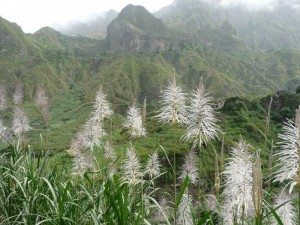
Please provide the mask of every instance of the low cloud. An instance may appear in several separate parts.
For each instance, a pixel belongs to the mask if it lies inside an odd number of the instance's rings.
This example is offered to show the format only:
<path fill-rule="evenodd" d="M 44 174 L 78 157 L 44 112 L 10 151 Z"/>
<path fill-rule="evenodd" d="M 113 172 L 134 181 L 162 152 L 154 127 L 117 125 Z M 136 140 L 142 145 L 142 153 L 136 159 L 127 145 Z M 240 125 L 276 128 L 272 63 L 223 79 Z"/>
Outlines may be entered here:
<path fill-rule="evenodd" d="M 278 2 L 278 0 L 221 0 L 219 1 L 220 5 L 221 5 L 225 7 L 232 6 L 244 6 L 249 9 L 253 10 L 260 9 L 272 9 L 277 6 Z"/>

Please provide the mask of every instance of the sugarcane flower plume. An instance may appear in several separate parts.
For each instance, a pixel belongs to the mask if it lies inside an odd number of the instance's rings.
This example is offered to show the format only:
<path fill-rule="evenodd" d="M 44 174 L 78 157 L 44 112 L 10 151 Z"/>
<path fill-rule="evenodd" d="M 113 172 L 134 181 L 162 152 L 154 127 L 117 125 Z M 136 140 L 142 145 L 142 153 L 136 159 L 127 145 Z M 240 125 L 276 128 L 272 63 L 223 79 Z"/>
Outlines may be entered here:
<path fill-rule="evenodd" d="M 106 135 L 106 133 L 102 127 L 102 123 L 101 123 L 97 121 L 92 118 L 90 118 L 86 123 L 84 126 L 83 131 L 83 144 L 85 148 L 90 148 L 92 152 L 94 147 L 94 146 L 98 146 L 102 143 L 101 141 L 102 137 Z"/>
<path fill-rule="evenodd" d="M 101 122 L 102 121 L 106 118 L 110 118 L 112 116 L 113 112 L 111 109 L 109 102 L 106 99 L 107 97 L 103 90 L 103 89 L 102 85 L 97 92 L 96 95 L 95 102 L 93 106 L 93 108 L 92 117 L 96 120 Z"/>
<path fill-rule="evenodd" d="M 223 174 L 224 180 L 224 189 L 223 193 L 224 197 L 224 203 L 222 207 L 222 214 L 224 218 L 224 223 L 230 225 L 234 225 L 234 215 L 239 222 L 241 218 L 246 217 L 254 213 L 254 207 L 252 199 L 252 161 L 253 157 L 248 153 L 250 146 L 245 142 L 241 138 L 237 144 L 232 148 L 230 153 L 231 155 L 230 162 L 226 164 Z"/>
<path fill-rule="evenodd" d="M 156 211 L 155 213 L 154 220 L 154 221 L 159 222 L 163 222 L 167 219 L 169 218 L 170 211 L 170 207 L 168 206 L 168 202 L 166 198 L 165 197 L 161 197 L 158 202 L 159 206 Z"/>
<path fill-rule="evenodd" d="M 49 110 L 49 102 L 48 97 L 44 89 L 39 85 L 37 88 L 36 92 L 35 101 L 37 105 L 41 112 L 43 118 L 45 122 L 47 122 L 49 118 L 50 113 Z"/>
<path fill-rule="evenodd" d="M 85 138 L 82 131 L 78 131 L 73 139 L 72 138 L 70 149 L 66 151 L 70 156 L 74 157 L 81 152 L 82 152 L 87 149 L 85 149 Z"/>
<path fill-rule="evenodd" d="M 19 105 L 23 103 L 24 95 L 23 90 L 23 86 L 20 82 L 19 85 L 18 83 L 15 89 L 15 91 L 13 95 L 13 102 L 17 105 Z"/>
<path fill-rule="evenodd" d="M 151 179 L 160 175 L 160 167 L 161 167 L 158 154 L 155 150 L 149 157 L 147 161 L 146 167 L 144 173 L 149 175 Z"/>
<path fill-rule="evenodd" d="M 142 176 L 143 175 L 141 171 L 141 164 L 135 152 L 134 146 L 130 145 L 126 153 L 126 157 L 123 163 L 123 169 L 122 167 L 123 173 L 123 181 L 127 183 L 132 186 L 136 185 L 141 182 Z"/>
<path fill-rule="evenodd" d="M 110 162 L 115 161 L 116 159 L 116 154 L 114 149 L 112 145 L 111 145 L 109 141 L 106 141 L 106 143 L 103 150 L 103 156 Z"/>
<path fill-rule="evenodd" d="M 6 91 L 4 86 L 0 86 L 0 110 L 3 110 L 6 106 Z"/>
<path fill-rule="evenodd" d="M 126 120 L 123 124 L 123 126 L 128 132 L 130 136 L 134 138 L 139 137 L 145 136 L 146 134 L 146 130 L 143 125 L 141 113 L 140 109 L 133 105 L 134 106 L 129 107 L 127 114 Z"/>
<path fill-rule="evenodd" d="M 183 225 L 193 225 L 192 208 L 192 196 L 188 194 L 187 189 L 184 194 L 183 194 L 180 202 L 178 208 L 178 224 Z"/>
<path fill-rule="evenodd" d="M 197 164 L 198 159 L 194 150 L 195 149 L 191 149 L 186 155 L 184 159 L 184 162 L 181 169 L 181 173 L 179 179 L 182 183 L 183 183 L 187 175 L 189 178 L 189 180 L 191 184 L 197 185 L 199 173 L 198 172 L 198 162 Z"/>
<path fill-rule="evenodd" d="M 6 128 L 3 123 L 1 119 L 0 120 L 0 133 L 1 137 L 6 130 Z"/>
<path fill-rule="evenodd" d="M 278 163 L 277 167 L 280 168 L 274 174 L 274 182 L 277 181 L 281 182 L 288 181 L 288 185 L 290 186 L 289 191 L 291 193 L 295 185 L 298 185 L 300 188 L 300 166 L 299 168 L 300 152 L 300 107 L 296 112 L 296 117 L 295 122 L 288 120 L 285 123 L 283 127 L 283 133 L 278 135 L 281 140 L 278 144 L 280 148 L 279 152 L 274 155 L 278 158 Z"/>
<path fill-rule="evenodd" d="M 176 85 L 176 80 L 174 75 L 174 80 L 169 82 L 169 84 L 166 88 L 166 89 L 162 91 L 162 94 L 160 102 L 161 103 L 163 107 L 159 110 L 159 114 L 156 117 L 159 121 L 163 123 L 180 124 L 185 124 L 186 122 L 187 109 L 186 102 L 186 95 L 183 91 L 181 87 Z"/>
<path fill-rule="evenodd" d="M 298 224 L 296 221 L 296 209 L 292 202 L 291 195 L 285 192 L 283 192 L 278 196 L 276 198 L 274 204 L 274 209 L 276 209 L 276 212 L 279 217 L 284 225 L 294 225 Z M 271 223 L 271 225 L 277 225 L 278 223 L 275 218 L 272 218 Z"/>
<path fill-rule="evenodd" d="M 32 128 L 30 126 L 29 124 L 29 121 L 24 110 L 22 108 L 18 107 L 17 107 L 14 114 L 13 121 L 12 129 L 15 135 L 19 137 L 21 137 Z"/>
<path fill-rule="evenodd" d="M 212 211 L 218 212 L 219 207 L 219 203 L 217 197 L 214 195 L 207 195 L 205 196 L 204 197 L 204 204 L 207 209 L 207 210 Z"/>
<path fill-rule="evenodd" d="M 75 176 L 83 177 L 84 173 L 86 172 L 94 169 L 94 162 L 92 157 L 86 154 L 82 153 L 78 153 L 73 159 L 72 175 Z"/>
<path fill-rule="evenodd" d="M 209 96 L 204 86 L 202 79 L 201 78 L 198 88 L 193 92 L 192 97 L 191 104 L 188 108 L 187 125 L 187 130 L 186 134 L 182 138 L 186 141 L 193 141 L 193 147 L 197 146 L 197 145 L 201 146 L 204 142 L 206 145 L 208 141 L 217 137 L 218 133 L 220 130 L 217 124 L 217 119 L 215 115 L 214 109 L 212 106 L 212 97 Z"/>

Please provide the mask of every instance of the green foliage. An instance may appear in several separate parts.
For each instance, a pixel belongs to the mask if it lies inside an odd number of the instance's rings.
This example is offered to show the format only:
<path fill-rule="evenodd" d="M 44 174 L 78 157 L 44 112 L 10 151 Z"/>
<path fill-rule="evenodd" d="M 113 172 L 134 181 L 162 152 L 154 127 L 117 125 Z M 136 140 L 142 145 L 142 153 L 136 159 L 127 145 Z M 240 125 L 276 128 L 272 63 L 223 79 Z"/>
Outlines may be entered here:
<path fill-rule="evenodd" d="M 2 151 L 0 155 L 1 167 L 0 188 L 1 192 L 0 199 L 1 204 L 0 209 L 0 219 L 3 224 L 17 224 L 21 223 L 32 224 L 101 224 L 105 223 L 114 224 L 140 224 L 143 219 L 141 213 L 142 189 L 146 194 L 150 186 L 145 184 L 144 189 L 138 188 L 133 192 L 129 192 L 129 188 L 128 184 L 122 182 L 118 176 L 114 176 L 103 182 L 87 174 L 84 179 L 79 179 L 73 178 L 67 173 L 68 169 L 63 166 L 54 165 L 48 166 L 49 157 L 49 153 L 38 152 L 34 152 L 29 149 L 22 150 L 11 146 L 6 151 Z"/>
<path fill-rule="evenodd" d="M 292 94 L 282 91 L 283 92 L 278 92 L 273 98 L 271 113 L 271 119 L 275 121 L 274 122 L 278 123 L 282 123 L 286 121 L 286 119 L 290 119 L 295 117 L 295 110 L 299 107 L 300 103 L 300 96 L 298 95 Z M 270 96 L 261 99 L 261 104 L 265 107 L 267 106 L 270 100 Z"/>
<path fill-rule="evenodd" d="M 300 84 L 296 89 L 296 94 L 299 94 L 300 92 Z"/>

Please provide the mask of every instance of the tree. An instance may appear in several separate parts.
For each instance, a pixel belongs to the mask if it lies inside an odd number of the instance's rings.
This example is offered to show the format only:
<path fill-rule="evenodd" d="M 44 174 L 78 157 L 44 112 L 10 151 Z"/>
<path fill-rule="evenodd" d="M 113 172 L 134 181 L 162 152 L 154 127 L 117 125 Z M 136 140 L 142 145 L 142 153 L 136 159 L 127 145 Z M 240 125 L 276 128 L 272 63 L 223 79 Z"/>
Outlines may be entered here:
<path fill-rule="evenodd" d="M 296 89 L 296 94 L 300 94 L 300 84 Z"/>

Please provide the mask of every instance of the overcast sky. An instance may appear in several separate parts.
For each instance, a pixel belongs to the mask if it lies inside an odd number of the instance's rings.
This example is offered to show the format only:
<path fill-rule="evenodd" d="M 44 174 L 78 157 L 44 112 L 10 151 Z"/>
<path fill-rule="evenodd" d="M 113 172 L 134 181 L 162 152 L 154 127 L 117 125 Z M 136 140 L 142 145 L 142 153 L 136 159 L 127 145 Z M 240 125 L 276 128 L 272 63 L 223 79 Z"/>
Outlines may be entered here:
<path fill-rule="evenodd" d="M 50 26 L 54 24 L 66 25 L 69 21 L 83 21 L 88 20 L 101 13 L 113 9 L 119 12 L 126 4 L 142 5 L 151 12 L 152 12 L 172 3 L 174 0 L 0 0 L 0 16 L 12 22 L 15 22 L 22 27 L 24 32 L 32 33 L 45 26 Z M 237 4 L 241 2 L 252 8 L 259 7 L 265 7 L 273 4 L 277 2 L 277 0 L 220 0 L 223 5 Z"/>

